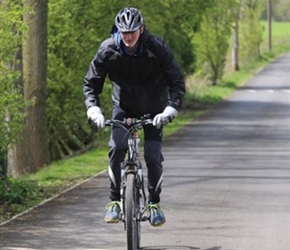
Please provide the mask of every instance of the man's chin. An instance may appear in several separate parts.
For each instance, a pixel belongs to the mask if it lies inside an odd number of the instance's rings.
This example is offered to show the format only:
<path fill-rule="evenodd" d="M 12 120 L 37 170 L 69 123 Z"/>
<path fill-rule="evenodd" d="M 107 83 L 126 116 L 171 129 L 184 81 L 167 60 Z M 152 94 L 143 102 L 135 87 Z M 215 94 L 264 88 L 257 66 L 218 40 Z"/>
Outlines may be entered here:
<path fill-rule="evenodd" d="M 126 47 L 130 48 L 134 48 L 135 47 L 137 43 L 124 43 Z"/>

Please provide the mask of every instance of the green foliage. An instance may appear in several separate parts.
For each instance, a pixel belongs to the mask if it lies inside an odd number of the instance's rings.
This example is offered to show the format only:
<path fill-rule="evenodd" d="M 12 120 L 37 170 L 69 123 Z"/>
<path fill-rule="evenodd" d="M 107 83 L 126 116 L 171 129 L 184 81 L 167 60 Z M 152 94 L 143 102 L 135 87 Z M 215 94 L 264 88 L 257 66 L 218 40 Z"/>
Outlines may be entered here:
<path fill-rule="evenodd" d="M 22 129 L 24 116 L 24 109 L 23 111 L 24 104 L 20 89 L 15 84 L 21 73 L 17 69 L 17 53 L 22 40 L 21 33 L 24 29 L 21 18 L 22 10 L 17 2 L 18 1 L 8 0 L 4 3 L 0 2 L 0 22 L 1 26 L 0 33 L 0 94 L 1 92 L 0 101 L 0 151 L 6 151 L 8 145 L 16 141 L 18 134 Z"/>
<path fill-rule="evenodd" d="M 271 0 L 272 8 L 272 17 L 273 21 L 282 22 L 289 22 L 290 20 L 290 4 L 289 0 Z M 266 8 L 263 12 L 262 17 L 263 20 L 267 20 L 267 12 Z M 264 1 L 265 5 L 268 0 Z"/>
<path fill-rule="evenodd" d="M 168 0 L 166 1 L 156 1 L 148 6 L 147 1 L 141 8 L 142 11 L 145 17 L 145 21 L 151 32 L 159 36 L 163 37 L 168 44 L 186 74 L 193 73 L 194 68 L 193 67 L 195 60 L 194 48 L 191 42 L 195 30 L 198 29 L 200 19 L 205 7 L 209 1 L 187 0 Z"/>
<path fill-rule="evenodd" d="M 49 1 L 49 18 L 48 28 L 49 42 L 48 63 L 48 96 L 47 105 L 49 140 L 50 150 L 52 159 L 60 159 L 79 150 L 88 143 L 88 139 L 91 135 L 86 120 L 82 92 L 82 84 L 83 78 L 93 54 L 92 49 L 97 50 L 96 44 L 101 41 L 96 39 L 95 30 L 95 26 L 96 20 L 91 19 L 96 9 L 92 1 L 71 1 L 64 0 L 60 1 Z"/>
<path fill-rule="evenodd" d="M 6 203 L 23 204 L 28 201 L 34 198 L 36 194 L 37 186 L 36 184 L 32 182 L 27 180 L 15 179 L 10 179 L 6 182 L 7 181 L 0 181 L 0 204 Z"/>
<path fill-rule="evenodd" d="M 274 5 L 272 2 L 273 8 L 273 20 L 280 21 L 290 21 L 290 4 L 289 0 L 275 0 Z"/>
<path fill-rule="evenodd" d="M 39 187 L 37 183 L 30 180 L 24 179 L 14 179 L 10 178 L 6 181 L 0 180 L 0 222 L 4 221 L 32 206 L 38 203 L 43 199 L 42 195 L 42 191 Z"/>
<path fill-rule="evenodd" d="M 232 23 L 235 21 L 236 15 L 237 4 L 235 0 L 230 0 L 222 2 L 218 0 L 212 0 L 210 6 L 206 10 L 203 15 L 201 23 L 199 32 L 195 35 L 193 43 L 194 43 L 196 52 L 197 60 L 197 68 L 201 74 L 206 76 L 213 85 L 216 85 L 222 78 L 224 72 L 226 56 L 229 46 L 229 38 L 232 33 Z"/>
<path fill-rule="evenodd" d="M 241 63 L 247 64 L 256 59 L 256 58 L 261 56 L 261 52 L 260 47 L 263 40 L 263 27 L 261 24 L 260 20 L 262 13 L 265 8 L 265 0 L 259 0 L 253 1 L 249 0 L 245 0 L 241 7 L 241 15 L 240 13 L 241 18 L 239 22 L 240 30 L 239 34 L 240 46 L 240 59 Z"/>
<path fill-rule="evenodd" d="M 289 38 L 290 36 L 290 22 L 272 22 L 272 40 L 272 50 L 275 50 L 280 49 L 282 54 L 285 51 L 289 50 L 290 42 Z M 268 27 L 268 23 L 265 21 L 261 21 L 261 24 L 263 28 L 263 41 L 261 45 L 261 49 L 262 53 L 269 50 L 268 49 L 268 38 L 269 34 Z"/>

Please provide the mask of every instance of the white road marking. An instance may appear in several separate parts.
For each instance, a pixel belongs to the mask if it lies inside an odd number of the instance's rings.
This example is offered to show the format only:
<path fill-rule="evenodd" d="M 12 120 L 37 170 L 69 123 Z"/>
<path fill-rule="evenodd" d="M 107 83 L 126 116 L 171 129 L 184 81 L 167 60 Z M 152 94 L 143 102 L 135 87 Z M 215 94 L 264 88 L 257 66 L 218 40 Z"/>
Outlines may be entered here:
<path fill-rule="evenodd" d="M 279 92 L 290 93 L 290 89 L 275 90 L 271 89 L 263 90 L 259 90 L 249 89 L 251 90 L 247 90 L 248 92 L 253 93 L 260 92 L 264 91 L 270 93 L 275 93 Z"/>
<path fill-rule="evenodd" d="M 1 248 L 1 250 L 36 250 L 38 249 L 31 248 L 15 247 L 3 247 L 5 248 Z M 71 248 L 71 250 L 110 250 L 108 249 L 101 249 L 97 248 L 99 249 L 93 248 Z M 63 249 L 58 249 L 60 248 L 56 249 L 55 248 L 53 249 L 48 249 L 51 250 L 61 250 Z"/>

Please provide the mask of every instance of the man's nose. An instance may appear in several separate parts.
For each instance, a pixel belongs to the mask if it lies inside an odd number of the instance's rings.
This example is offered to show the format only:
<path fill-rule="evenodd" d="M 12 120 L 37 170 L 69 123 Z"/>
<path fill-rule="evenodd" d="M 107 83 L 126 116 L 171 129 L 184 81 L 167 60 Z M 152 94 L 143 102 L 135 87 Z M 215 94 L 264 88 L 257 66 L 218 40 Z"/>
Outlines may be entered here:
<path fill-rule="evenodd" d="M 132 35 L 133 34 L 129 33 L 125 35 L 128 37 L 126 38 L 131 39 L 132 37 Z"/>

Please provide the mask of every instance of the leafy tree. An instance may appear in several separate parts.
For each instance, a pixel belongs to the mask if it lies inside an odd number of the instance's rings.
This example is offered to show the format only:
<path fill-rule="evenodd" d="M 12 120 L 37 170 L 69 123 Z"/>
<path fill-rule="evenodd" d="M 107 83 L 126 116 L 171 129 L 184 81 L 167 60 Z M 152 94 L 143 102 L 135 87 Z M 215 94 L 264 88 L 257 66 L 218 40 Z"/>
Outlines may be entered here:
<path fill-rule="evenodd" d="M 147 14 L 151 22 L 156 23 L 156 33 L 164 38 L 169 45 L 171 49 L 172 49 L 177 60 L 180 64 L 186 74 L 189 74 L 193 72 L 193 67 L 195 59 L 194 49 L 193 47 L 192 40 L 195 28 L 198 26 L 198 22 L 204 6 L 207 1 L 200 1 L 192 0 L 188 1 L 184 0 L 170 0 L 166 1 L 160 1 L 158 6 L 154 5 L 152 9 L 149 9 L 150 13 Z M 147 10 L 146 6 L 144 9 Z"/>
<path fill-rule="evenodd" d="M 9 146 L 16 141 L 19 134 L 23 126 L 24 112 L 23 108 L 25 105 L 20 90 L 15 83 L 19 80 L 20 74 L 18 57 L 19 55 L 19 49 L 21 42 L 21 33 L 24 29 L 21 17 L 22 13 L 22 9 L 16 1 L 11 0 L 0 1 L 0 78 L 0 139 L 0 155 L 2 163 L 6 162 L 6 153 Z"/>
<path fill-rule="evenodd" d="M 260 52 L 260 46 L 263 40 L 262 36 L 263 32 L 263 28 L 260 22 L 261 16 L 265 8 L 265 0 L 243 0 L 241 7 L 241 17 L 239 22 L 240 30 L 240 50 L 241 60 L 243 63 L 247 63 L 251 62 L 255 58 L 260 57 L 261 53 Z"/>
<path fill-rule="evenodd" d="M 46 130 L 46 81 L 47 59 L 47 35 L 46 31 L 47 17 L 47 0 L 23 0 L 24 11 L 23 16 L 23 21 L 27 26 L 26 34 L 22 38 L 22 79 L 21 84 L 24 101 L 34 101 L 34 105 L 25 109 L 26 117 L 24 127 L 17 142 L 9 153 L 9 172 L 15 176 L 36 171 L 48 163 L 48 156 Z"/>
<path fill-rule="evenodd" d="M 80 1 L 62 0 L 53 0 L 49 2 L 49 20 L 48 24 L 49 44 L 48 99 L 48 116 L 49 148 L 52 159 L 56 160 L 73 154 L 90 146 L 94 139 L 93 132 L 89 127 L 85 113 L 85 107 L 83 102 L 82 89 L 83 79 L 89 64 L 97 50 L 101 41 L 110 35 L 113 19 L 109 20 L 108 16 L 112 17 L 114 11 L 110 8 L 106 9 L 107 3 L 87 0 Z M 104 92 L 109 91 L 110 86 L 106 86 Z M 102 95 L 109 100 L 110 94 Z M 106 106 L 103 105 L 104 112 L 108 112 Z M 110 101 L 106 101 L 105 103 L 110 103 Z"/>
<path fill-rule="evenodd" d="M 230 0 L 222 2 L 218 0 L 212 0 L 210 5 L 205 11 L 201 21 L 200 28 L 199 32 L 195 35 L 194 42 L 193 42 L 196 48 L 197 62 L 197 67 L 202 74 L 207 76 L 210 81 L 215 86 L 222 78 L 226 61 L 226 55 L 228 51 L 229 45 L 230 37 L 232 33 L 232 23 L 235 21 L 237 4 L 235 0 Z"/>

